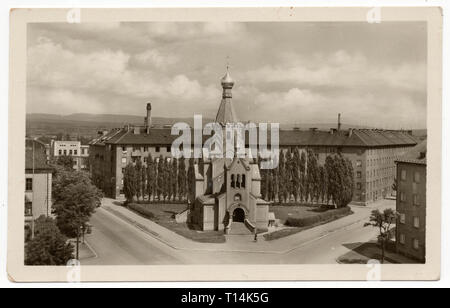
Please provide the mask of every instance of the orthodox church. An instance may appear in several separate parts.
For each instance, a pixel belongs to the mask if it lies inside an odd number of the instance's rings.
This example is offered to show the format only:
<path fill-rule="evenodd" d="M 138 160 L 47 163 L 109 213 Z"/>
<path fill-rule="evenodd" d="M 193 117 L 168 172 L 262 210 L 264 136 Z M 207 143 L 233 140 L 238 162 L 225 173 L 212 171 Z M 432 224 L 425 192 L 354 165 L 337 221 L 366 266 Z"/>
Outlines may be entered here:
<path fill-rule="evenodd" d="M 256 160 L 252 158 L 240 158 L 235 155 L 234 159 L 226 158 L 217 158 L 205 159 L 202 170 L 196 164 L 195 169 L 195 196 L 190 212 L 190 222 L 199 226 L 201 230 L 222 230 L 226 233 L 247 232 L 253 232 L 257 229 L 267 229 L 269 220 L 269 203 L 261 198 L 261 179 L 259 167 Z M 222 99 L 216 118 L 216 123 L 220 124 L 224 130 L 226 125 L 238 122 L 232 102 L 232 90 L 234 82 L 228 71 L 221 81 L 223 90 Z"/>

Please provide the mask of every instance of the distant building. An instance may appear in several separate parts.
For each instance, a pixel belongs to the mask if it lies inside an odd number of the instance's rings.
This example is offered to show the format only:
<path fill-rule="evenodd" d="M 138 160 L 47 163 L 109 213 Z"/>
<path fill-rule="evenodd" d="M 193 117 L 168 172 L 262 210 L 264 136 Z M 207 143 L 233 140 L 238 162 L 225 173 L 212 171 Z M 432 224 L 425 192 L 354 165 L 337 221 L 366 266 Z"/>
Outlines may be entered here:
<path fill-rule="evenodd" d="M 341 130 L 340 115 L 337 127 L 326 131 L 321 131 L 313 128 L 309 130 L 280 130 L 280 148 L 285 151 L 289 148 L 312 149 L 317 156 L 319 163 L 323 164 L 328 155 L 340 153 L 351 160 L 354 170 L 355 184 L 353 202 L 359 204 L 364 205 L 389 196 L 392 192 L 392 187 L 396 173 L 396 167 L 394 161 L 417 143 L 416 139 L 412 136 L 412 131 L 396 130 L 364 129 L 357 129 Z M 127 126 L 115 129 L 105 133 L 90 144 L 90 169 L 95 182 L 107 196 L 114 198 L 123 193 L 123 170 L 128 163 L 140 160 L 145 164 L 149 153 L 153 158 L 161 155 L 165 157 L 171 157 L 171 144 L 178 136 L 171 135 L 171 128 L 157 128 L 151 125 L 151 105 L 147 104 L 145 126 Z M 231 104 L 226 103 L 220 105 L 216 122 L 221 123 L 221 118 L 237 116 Z M 210 137 L 204 136 L 203 142 Z"/>
<path fill-rule="evenodd" d="M 47 216 L 51 216 L 52 188 L 52 170 L 47 163 L 46 148 L 43 143 L 30 139 L 26 139 L 25 176 L 25 199 L 24 203 L 25 209 L 25 233 L 28 237 L 32 237 L 34 233 L 34 221 L 42 215 Z"/>
<path fill-rule="evenodd" d="M 409 151 L 403 156 L 396 160 L 397 166 L 397 189 L 396 210 L 400 214 L 396 225 L 396 244 L 397 252 L 424 262 L 426 257 L 426 193 L 426 160 L 427 144 L 425 140 Z"/>
<path fill-rule="evenodd" d="M 74 164 L 74 169 L 79 171 L 84 170 L 88 168 L 89 151 L 89 145 L 82 145 L 80 141 L 52 141 L 51 148 L 51 153 L 52 157 L 57 158 L 61 156 L 69 156 L 73 158 Z"/>

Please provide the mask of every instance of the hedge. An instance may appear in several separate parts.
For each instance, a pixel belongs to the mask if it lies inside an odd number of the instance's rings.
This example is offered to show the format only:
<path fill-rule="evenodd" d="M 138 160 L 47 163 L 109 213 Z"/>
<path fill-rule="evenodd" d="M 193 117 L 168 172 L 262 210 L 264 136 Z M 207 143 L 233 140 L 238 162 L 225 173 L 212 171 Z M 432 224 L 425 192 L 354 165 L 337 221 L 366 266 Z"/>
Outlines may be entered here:
<path fill-rule="evenodd" d="M 350 207 L 346 206 L 346 207 L 326 211 L 326 212 L 319 213 L 316 215 L 302 218 L 288 217 L 284 225 L 294 227 L 305 227 L 337 219 L 343 216 L 350 215 L 351 211 Z"/>
<path fill-rule="evenodd" d="M 134 203 L 130 203 L 126 206 L 132 210 L 135 211 L 140 214 L 147 218 L 151 219 L 155 218 L 155 217 L 154 213 L 149 210 L 146 206 L 143 206 L 139 204 Z"/>

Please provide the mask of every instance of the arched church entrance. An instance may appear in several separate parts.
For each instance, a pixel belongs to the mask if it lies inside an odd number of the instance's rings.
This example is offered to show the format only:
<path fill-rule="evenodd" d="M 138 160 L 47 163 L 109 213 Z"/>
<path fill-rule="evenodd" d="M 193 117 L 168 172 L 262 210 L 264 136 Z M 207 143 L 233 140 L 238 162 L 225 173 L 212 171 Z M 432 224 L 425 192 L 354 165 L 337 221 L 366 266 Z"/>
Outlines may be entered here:
<path fill-rule="evenodd" d="M 244 222 L 245 220 L 245 213 L 243 209 L 241 208 L 236 208 L 233 212 L 233 222 Z"/>

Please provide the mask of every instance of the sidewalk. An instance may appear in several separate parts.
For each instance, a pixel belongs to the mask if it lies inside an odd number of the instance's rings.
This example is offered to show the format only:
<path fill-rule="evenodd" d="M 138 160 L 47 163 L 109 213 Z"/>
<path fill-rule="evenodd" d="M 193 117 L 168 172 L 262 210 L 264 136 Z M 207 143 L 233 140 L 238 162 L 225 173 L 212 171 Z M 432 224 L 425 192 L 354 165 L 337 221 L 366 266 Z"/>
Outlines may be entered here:
<path fill-rule="evenodd" d="M 140 216 L 124 207 L 120 206 L 116 200 L 104 198 L 102 202 L 102 209 L 119 218 L 133 225 L 147 234 L 173 248 L 180 250 L 222 252 L 268 253 L 275 254 L 284 254 L 352 225 L 366 222 L 371 212 L 375 208 L 380 208 L 381 210 L 387 207 L 395 207 L 395 203 L 389 200 L 382 200 L 383 202 L 373 204 L 369 207 L 351 206 L 354 214 L 345 217 L 286 237 L 270 241 L 265 241 L 261 235 L 257 243 L 253 241 L 253 236 L 233 236 L 227 235 L 227 243 L 202 243 L 193 241 L 165 228 L 150 220 Z"/>

